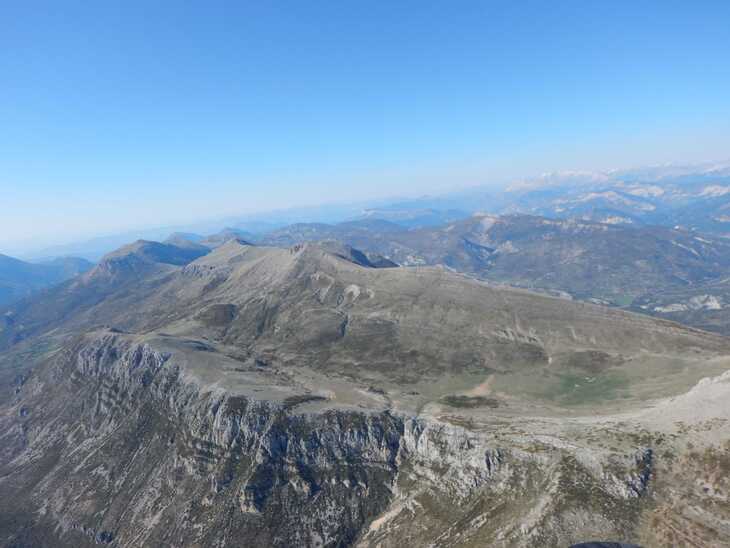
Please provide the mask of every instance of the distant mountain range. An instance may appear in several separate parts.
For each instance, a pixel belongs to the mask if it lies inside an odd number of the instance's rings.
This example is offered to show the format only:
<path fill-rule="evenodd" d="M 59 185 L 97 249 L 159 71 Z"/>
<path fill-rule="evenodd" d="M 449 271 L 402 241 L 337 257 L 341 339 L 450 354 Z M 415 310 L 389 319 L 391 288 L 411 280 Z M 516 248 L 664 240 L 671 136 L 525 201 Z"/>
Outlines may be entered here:
<path fill-rule="evenodd" d="M 730 235 L 730 166 L 711 166 L 703 169 L 691 168 L 672 168 L 604 173 L 554 174 L 515 185 L 507 189 L 503 202 L 498 209 L 499 213 L 519 212 L 554 217 L 590 220 L 613 224 L 654 225 L 677 227 L 725 236 Z"/>
<path fill-rule="evenodd" d="M 354 222 L 335 225 L 299 224 L 269 233 L 256 242 L 264 245 L 289 246 L 302 241 L 338 240 L 360 249 L 377 253 L 403 266 L 440 265 L 480 278 L 529 288 L 559 291 L 580 299 L 596 299 L 612 305 L 626 306 L 638 297 L 658 289 L 683 288 L 721 278 L 730 272 L 730 239 L 699 235 L 692 231 L 659 227 L 625 226 L 570 219 L 566 220 L 516 214 L 506 216 L 478 215 L 442 226 L 409 230 L 389 223 Z"/>
<path fill-rule="evenodd" d="M 520 213 L 557 218 L 571 218 L 617 224 L 676 226 L 724 236 L 730 234 L 730 165 L 660 166 L 608 172 L 556 172 L 517 182 L 507 186 L 477 186 L 443 194 L 413 198 L 389 199 L 262 212 L 233 218 L 171 227 L 161 227 L 100 237 L 81 242 L 56 246 L 33 252 L 32 257 L 78 256 L 96 262 L 105 254 L 131 241 L 139 239 L 162 241 L 172 234 L 209 234 L 224 230 L 241 231 L 240 237 L 248 240 L 294 224 L 303 223 L 335 224 L 347 221 L 385 220 L 406 228 L 433 227 L 466 218 L 476 213 L 506 214 Z"/>
<path fill-rule="evenodd" d="M 9 303 L 27 296 L 38 290 L 71 278 L 90 269 L 94 265 L 84 259 L 73 257 L 58 258 L 47 262 L 39 263 L 30 263 L 4 255 L 0 255 L 0 305 Z"/>

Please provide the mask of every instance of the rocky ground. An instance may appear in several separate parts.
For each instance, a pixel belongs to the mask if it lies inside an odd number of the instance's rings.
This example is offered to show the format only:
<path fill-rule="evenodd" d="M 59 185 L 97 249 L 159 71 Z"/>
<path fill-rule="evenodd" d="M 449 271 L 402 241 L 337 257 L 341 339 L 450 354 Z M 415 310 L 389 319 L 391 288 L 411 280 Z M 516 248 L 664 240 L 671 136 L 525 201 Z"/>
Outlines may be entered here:
<path fill-rule="evenodd" d="M 730 462 L 730 383 L 727 342 L 723 338 L 615 310 L 489 286 L 437 269 L 372 269 L 314 248 L 263 250 L 233 242 L 185 266 L 154 268 L 137 290 L 135 307 L 116 314 L 129 295 L 125 284 L 79 316 L 38 331 L 5 350 L 0 361 L 5 374 L 0 411 L 0 545 L 17 547 L 156 546 L 561 546 L 593 539 L 633 542 L 647 546 L 723 546 L 730 540 L 727 473 Z M 93 327 L 91 322 L 119 317 L 118 326 Z M 107 264 L 101 276 L 119 277 Z"/>

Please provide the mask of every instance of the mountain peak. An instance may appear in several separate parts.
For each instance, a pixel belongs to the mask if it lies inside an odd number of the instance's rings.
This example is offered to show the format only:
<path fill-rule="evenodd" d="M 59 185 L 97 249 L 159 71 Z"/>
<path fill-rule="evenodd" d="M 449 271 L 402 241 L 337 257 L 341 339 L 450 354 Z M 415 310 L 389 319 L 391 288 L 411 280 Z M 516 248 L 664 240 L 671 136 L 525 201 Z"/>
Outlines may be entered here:
<path fill-rule="evenodd" d="M 145 272 L 163 266 L 183 266 L 206 254 L 209 250 L 205 247 L 196 245 L 182 246 L 146 240 L 138 240 L 114 251 L 104 256 L 97 266 L 86 275 L 85 280 L 89 281 L 103 277 L 116 277 Z"/>

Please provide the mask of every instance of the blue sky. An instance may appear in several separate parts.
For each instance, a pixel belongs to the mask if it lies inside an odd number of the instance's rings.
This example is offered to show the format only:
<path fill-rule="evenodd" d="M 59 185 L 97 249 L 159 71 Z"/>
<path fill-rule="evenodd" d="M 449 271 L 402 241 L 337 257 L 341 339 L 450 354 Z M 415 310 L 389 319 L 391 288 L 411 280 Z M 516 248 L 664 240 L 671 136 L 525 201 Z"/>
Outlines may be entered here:
<path fill-rule="evenodd" d="M 725 160 L 730 156 L 730 2 L 413 2 L 166 2 L 162 1 L 40 2 L 3 2 L 0 24 L 0 250 L 62 241 L 116 230 L 173 223 L 293 205 L 441 191 L 478 184 L 492 184 L 557 169 L 597 169 L 674 161 Z"/>

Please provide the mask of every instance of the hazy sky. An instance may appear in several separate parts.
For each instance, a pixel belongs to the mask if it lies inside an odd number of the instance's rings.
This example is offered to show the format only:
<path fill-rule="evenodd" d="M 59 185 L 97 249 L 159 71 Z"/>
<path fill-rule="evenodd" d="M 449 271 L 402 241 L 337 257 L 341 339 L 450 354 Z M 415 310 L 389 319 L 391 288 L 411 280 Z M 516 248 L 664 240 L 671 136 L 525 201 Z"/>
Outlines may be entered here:
<path fill-rule="evenodd" d="M 687 162 L 730 158 L 730 2 L 546 2 L 309 1 L 165 2 L 161 1 L 43 2 L 3 1 L 0 22 L 0 247 L 57 242 L 101 232 L 220 216 L 265 208 L 399 194 L 417 194 L 482 183 L 492 183 L 550 170 L 604 168 L 672 161 Z"/>

